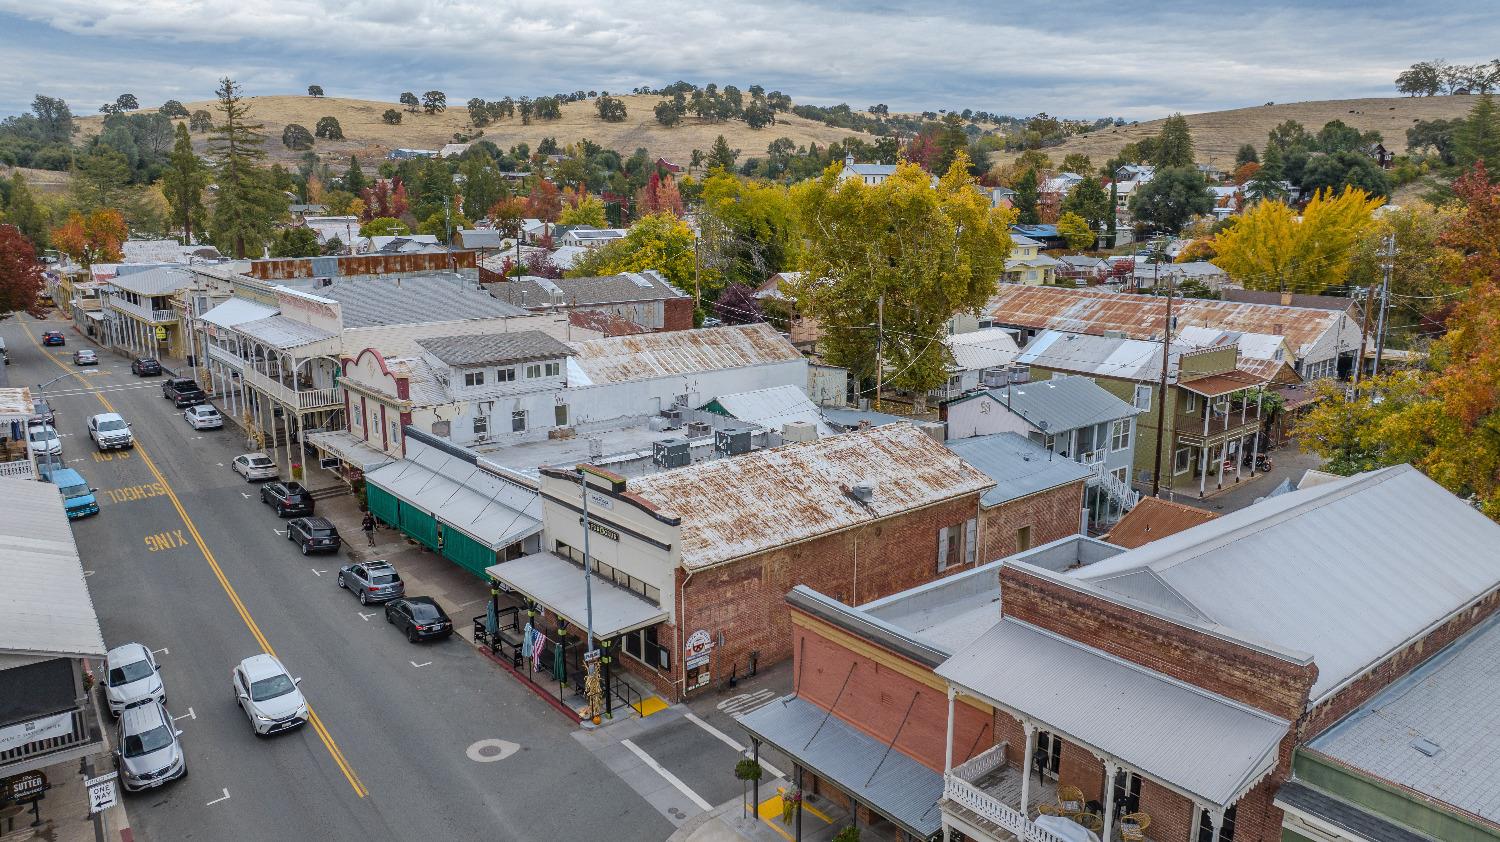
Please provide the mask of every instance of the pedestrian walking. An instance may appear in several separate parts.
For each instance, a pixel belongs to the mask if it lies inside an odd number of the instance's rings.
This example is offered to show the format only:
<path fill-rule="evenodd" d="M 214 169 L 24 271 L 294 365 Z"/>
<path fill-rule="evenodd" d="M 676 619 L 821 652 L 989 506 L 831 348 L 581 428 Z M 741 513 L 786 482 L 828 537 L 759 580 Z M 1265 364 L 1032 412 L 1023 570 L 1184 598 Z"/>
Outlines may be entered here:
<path fill-rule="evenodd" d="M 362 521 L 361 528 L 367 538 L 368 546 L 375 547 L 375 540 L 376 520 L 371 512 L 366 511 Z"/>

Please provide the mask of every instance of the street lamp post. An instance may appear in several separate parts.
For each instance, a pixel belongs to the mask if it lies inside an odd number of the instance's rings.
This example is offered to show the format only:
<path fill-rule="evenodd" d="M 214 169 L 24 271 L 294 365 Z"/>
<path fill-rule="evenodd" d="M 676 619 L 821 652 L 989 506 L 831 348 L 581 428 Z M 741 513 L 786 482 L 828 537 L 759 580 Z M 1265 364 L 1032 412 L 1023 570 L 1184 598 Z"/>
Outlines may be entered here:
<path fill-rule="evenodd" d="M 38 392 L 41 398 L 45 400 L 45 388 L 65 378 L 74 376 L 74 372 L 69 371 L 42 384 L 37 385 Z M 47 472 L 49 477 L 53 469 L 53 454 L 49 444 L 46 453 Z M 55 425 L 50 424 L 45 425 L 51 427 L 56 435 Z"/>

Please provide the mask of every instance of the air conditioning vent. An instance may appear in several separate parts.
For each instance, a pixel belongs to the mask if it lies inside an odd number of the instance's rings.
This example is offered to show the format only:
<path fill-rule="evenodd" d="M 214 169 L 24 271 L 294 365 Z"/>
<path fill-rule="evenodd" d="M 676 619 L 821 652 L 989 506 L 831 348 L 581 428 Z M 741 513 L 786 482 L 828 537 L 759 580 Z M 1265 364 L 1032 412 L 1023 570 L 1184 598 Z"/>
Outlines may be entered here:
<path fill-rule="evenodd" d="M 688 465 L 691 460 L 691 452 L 689 444 L 685 439 L 671 438 L 655 442 L 653 446 L 653 461 L 656 466 L 663 469 L 671 469 Z"/>
<path fill-rule="evenodd" d="M 751 431 L 747 429 L 724 429 L 717 431 L 715 437 L 715 451 L 725 455 L 736 455 L 745 453 L 750 451 L 752 446 Z"/>

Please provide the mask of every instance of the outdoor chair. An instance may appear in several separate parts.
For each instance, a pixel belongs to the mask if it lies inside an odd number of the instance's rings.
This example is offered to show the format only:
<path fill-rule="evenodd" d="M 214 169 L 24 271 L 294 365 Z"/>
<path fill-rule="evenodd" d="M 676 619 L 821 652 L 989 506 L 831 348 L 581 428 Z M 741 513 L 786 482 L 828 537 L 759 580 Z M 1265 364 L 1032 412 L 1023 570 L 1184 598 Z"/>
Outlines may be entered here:
<path fill-rule="evenodd" d="M 1126 842 L 1145 842 L 1146 837 L 1145 833 L 1151 822 L 1150 816 L 1142 812 L 1135 812 L 1122 816 L 1120 822 L 1120 836 Z"/>
<path fill-rule="evenodd" d="M 1059 785 L 1057 789 L 1057 805 L 1061 815 L 1070 818 L 1087 814 L 1085 798 L 1080 788 L 1070 785 Z"/>

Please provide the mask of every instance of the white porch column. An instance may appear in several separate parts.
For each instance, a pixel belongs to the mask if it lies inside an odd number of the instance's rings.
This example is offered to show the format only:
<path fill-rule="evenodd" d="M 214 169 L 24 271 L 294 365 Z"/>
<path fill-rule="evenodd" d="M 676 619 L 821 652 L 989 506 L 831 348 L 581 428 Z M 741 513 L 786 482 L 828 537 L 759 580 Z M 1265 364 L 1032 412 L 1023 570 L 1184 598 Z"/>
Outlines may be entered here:
<path fill-rule="evenodd" d="M 953 764 L 954 719 L 956 690 L 951 684 L 947 691 L 947 717 L 945 751 L 945 774 L 951 772 Z"/>
<path fill-rule="evenodd" d="M 1104 762 L 1105 772 L 1105 799 L 1103 832 L 1100 838 L 1105 842 L 1109 842 L 1112 838 L 1114 810 L 1114 797 L 1115 781 L 1120 768 L 1118 764 L 1107 758 Z"/>
<path fill-rule="evenodd" d="M 1221 444 L 1217 466 L 1217 488 L 1222 489 L 1224 469 L 1223 468 L 1224 463 L 1227 459 L 1227 453 L 1228 437 L 1226 437 Z"/>
<path fill-rule="evenodd" d="M 1244 460 L 1244 437 L 1242 434 L 1238 440 L 1236 453 L 1235 476 L 1236 483 L 1240 481 L 1242 474 L 1242 468 Z"/>
<path fill-rule="evenodd" d="M 1211 842 L 1219 842 L 1224 815 L 1223 809 L 1211 809 L 1206 811 L 1209 817 L 1212 828 Z"/>
<path fill-rule="evenodd" d="M 1206 478 L 1209 470 L 1208 463 L 1208 454 L 1209 450 L 1206 442 L 1200 447 L 1200 498 L 1206 495 Z"/>
<path fill-rule="evenodd" d="M 1037 729 L 1034 723 L 1023 719 L 1022 724 L 1026 742 L 1022 769 L 1023 778 L 1020 809 L 1023 815 L 1030 817 L 1029 810 L 1030 773 L 1033 763 L 1036 741 L 1035 737 Z"/>

